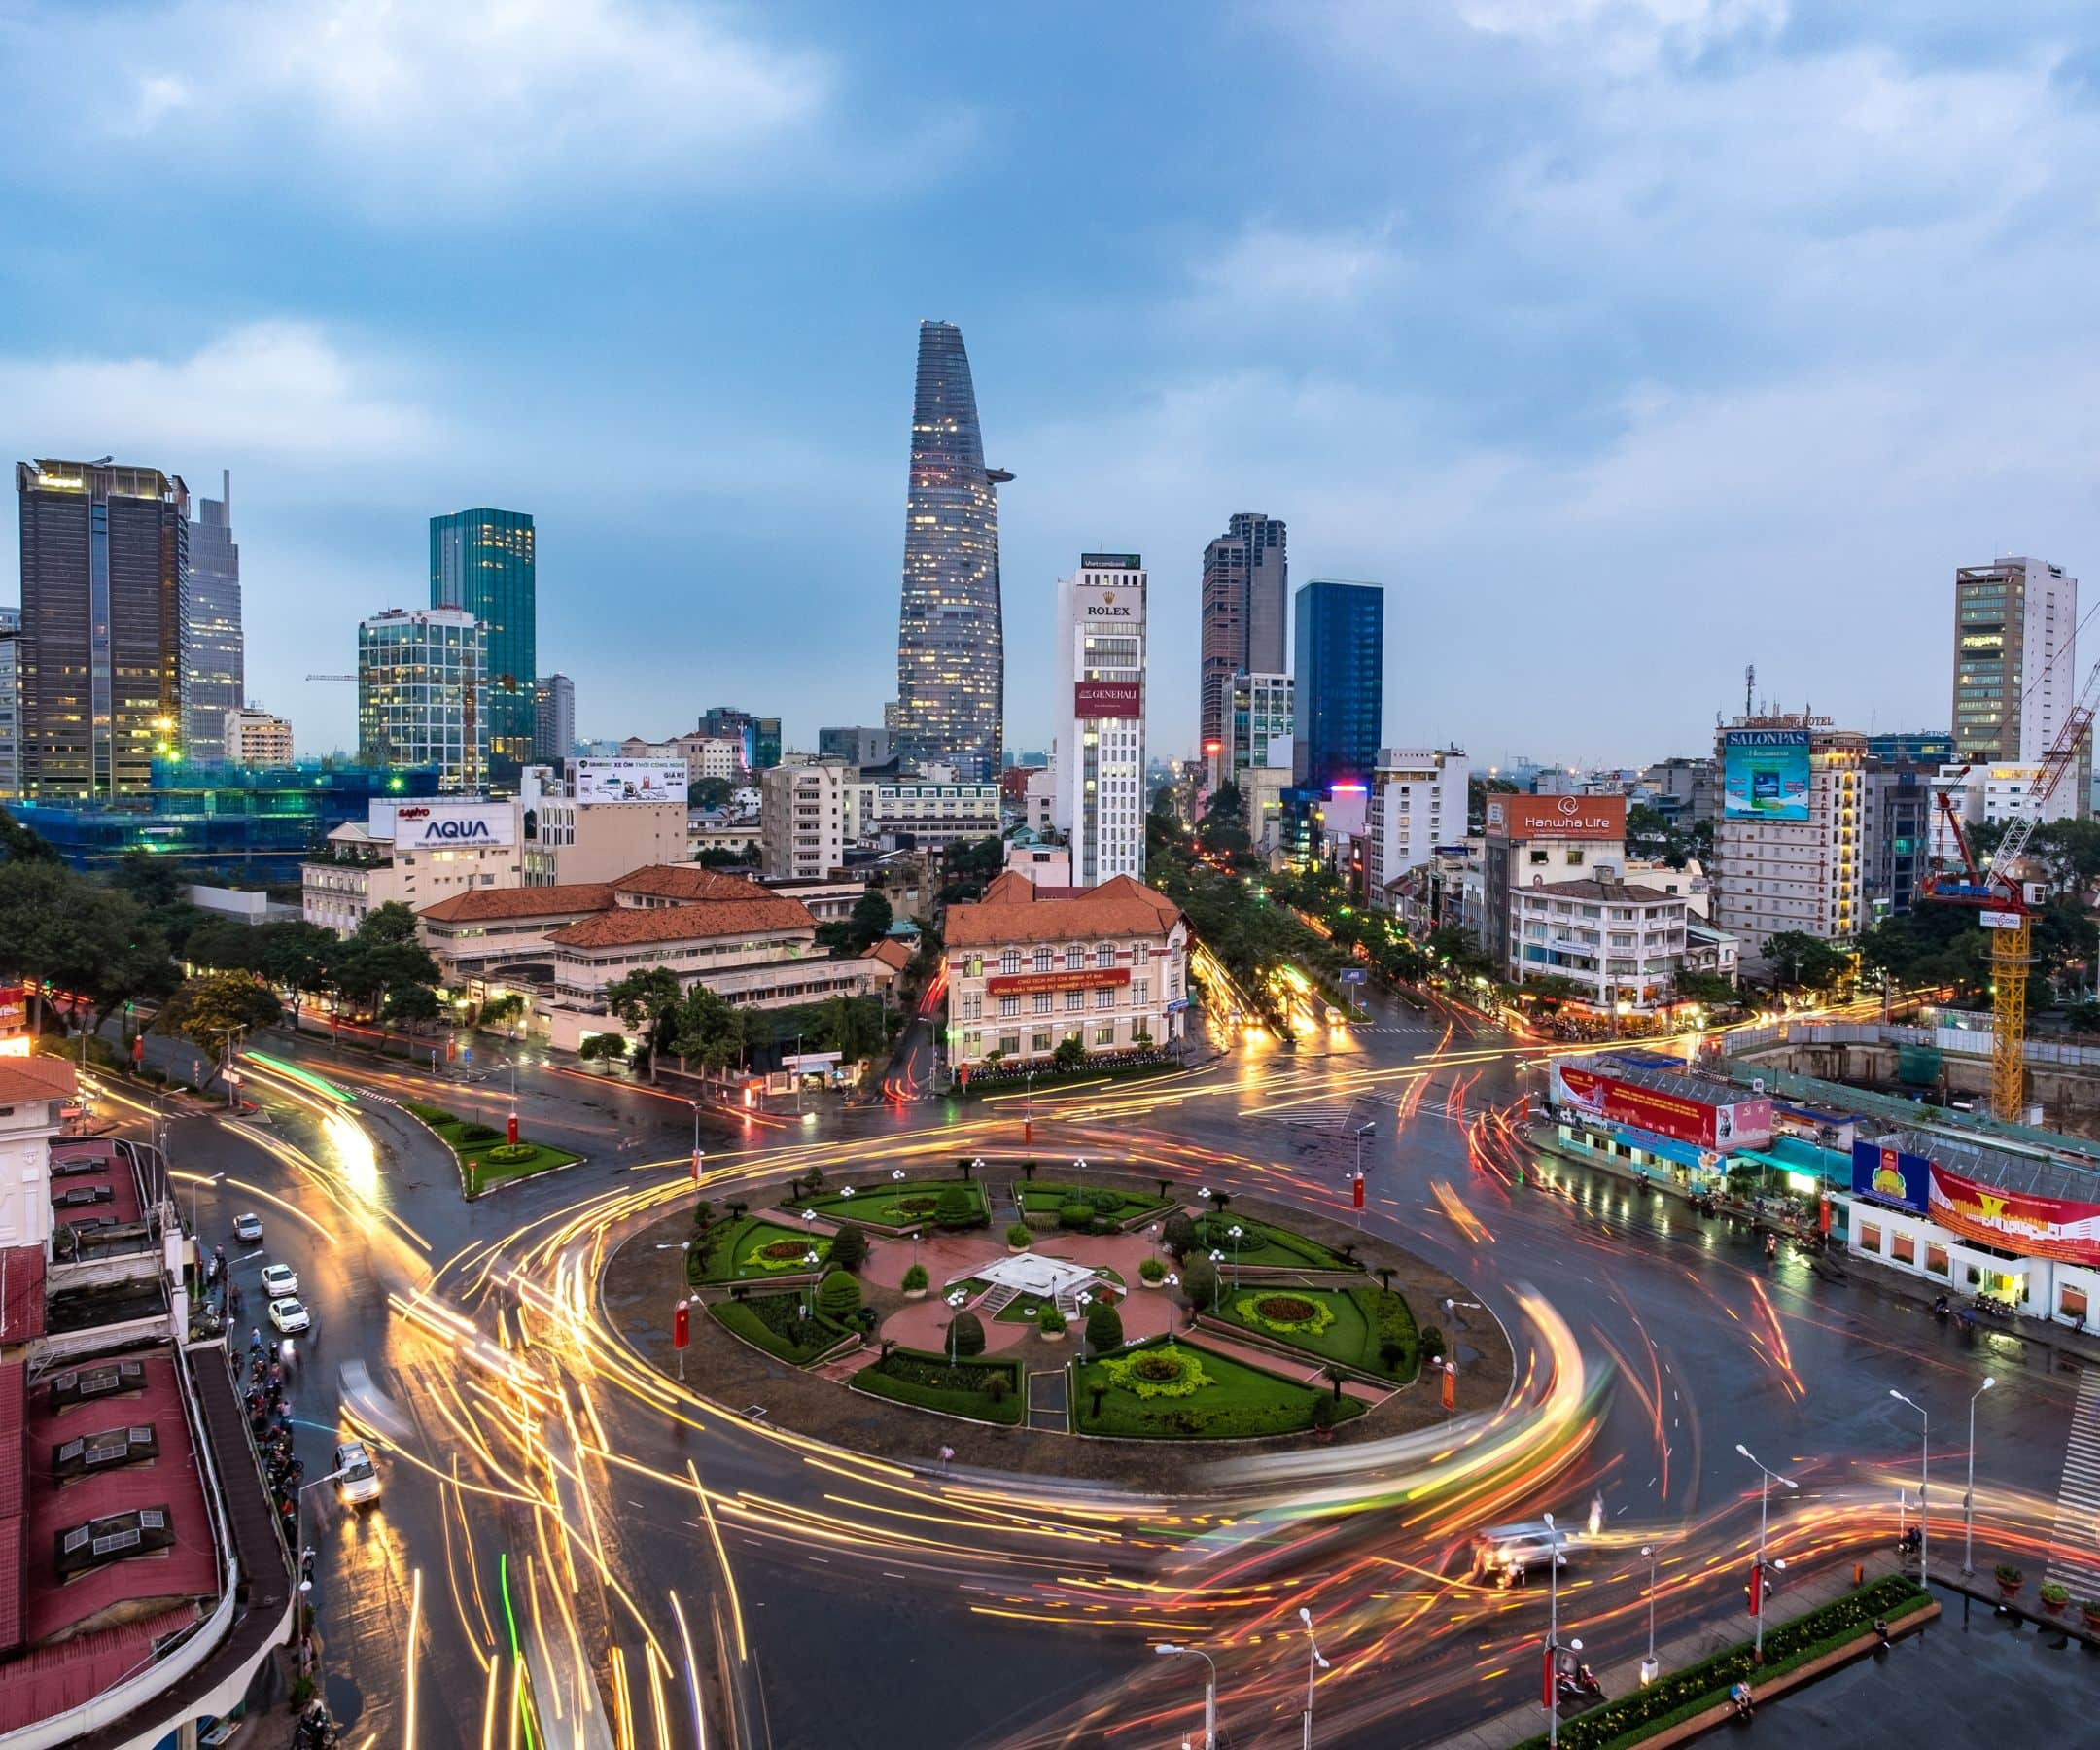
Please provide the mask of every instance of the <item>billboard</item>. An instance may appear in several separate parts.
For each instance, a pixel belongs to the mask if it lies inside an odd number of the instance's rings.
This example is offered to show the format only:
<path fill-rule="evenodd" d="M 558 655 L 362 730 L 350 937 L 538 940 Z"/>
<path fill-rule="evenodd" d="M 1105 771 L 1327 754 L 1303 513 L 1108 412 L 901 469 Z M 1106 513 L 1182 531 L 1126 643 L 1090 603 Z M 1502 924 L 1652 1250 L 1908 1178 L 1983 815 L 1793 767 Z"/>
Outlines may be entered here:
<path fill-rule="evenodd" d="M 1754 1098 L 1721 1102 L 1703 1094 L 1650 1087 L 1556 1061 L 1553 1067 L 1551 1094 L 1555 1103 L 1570 1106 L 1597 1118 L 1709 1149 L 1765 1148 L 1771 1142 L 1771 1110 L 1769 1099 Z"/>
<path fill-rule="evenodd" d="M 389 838 L 398 851 L 449 848 L 499 848 L 516 845 L 517 807 L 510 802 L 431 800 L 411 802 L 373 802 L 368 828 L 374 836 Z"/>
<path fill-rule="evenodd" d="M 986 982 L 986 992 L 992 996 L 1042 994 L 1118 988 L 1130 983 L 1131 973 L 1127 967 L 1054 970 L 1047 972 L 991 976 Z"/>
<path fill-rule="evenodd" d="M 1930 1216 L 1940 1226 L 1973 1241 L 2025 1257 L 2050 1259 L 2088 1266 L 2100 1266 L 2100 1204 L 1998 1190 L 1935 1164 L 1930 1165 Z"/>
<path fill-rule="evenodd" d="M 1083 719 L 1139 719 L 1143 717 L 1142 683 L 1138 682 L 1081 681 L 1074 683 L 1074 717 Z"/>
<path fill-rule="evenodd" d="M 1927 1212 L 1930 1193 L 1930 1161 L 1925 1157 L 1867 1139 L 1855 1139 L 1852 1146 L 1851 1190 L 1855 1196 L 1922 1214 Z"/>
<path fill-rule="evenodd" d="M 1732 820 L 1760 820 L 1804 822 L 1809 819 L 1810 732 L 1805 729 L 1741 729 L 1723 732 L 1724 817 Z"/>
<path fill-rule="evenodd" d="M 1628 802 L 1624 796 L 1587 795 L 1540 795 L 1490 793 L 1486 799 L 1485 824 L 1488 833 L 1511 840 L 1525 840 L 1547 838 L 1580 840 L 1624 840 Z"/>
<path fill-rule="evenodd" d="M 1145 591 L 1134 585 L 1096 585 L 1076 584 L 1072 590 L 1076 618 L 1089 630 L 1112 631 L 1143 625 L 1146 617 Z"/>
<path fill-rule="evenodd" d="M 686 804 L 688 791 L 688 767 L 682 759 L 611 758 L 581 758 L 571 761 L 575 801 L 580 805 L 627 802 L 670 802 Z"/>

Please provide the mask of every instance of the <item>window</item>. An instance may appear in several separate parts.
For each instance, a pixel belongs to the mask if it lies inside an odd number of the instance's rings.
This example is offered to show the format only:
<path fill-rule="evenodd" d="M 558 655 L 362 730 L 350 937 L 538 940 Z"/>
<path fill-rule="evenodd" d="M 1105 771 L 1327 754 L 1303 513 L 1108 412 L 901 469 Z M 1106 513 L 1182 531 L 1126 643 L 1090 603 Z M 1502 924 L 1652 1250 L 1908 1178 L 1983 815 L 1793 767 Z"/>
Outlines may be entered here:
<path fill-rule="evenodd" d="M 1083 969 L 1085 962 L 1085 950 L 1079 945 L 1071 945 L 1067 948 L 1065 955 L 1065 969 L 1075 971 Z"/>
<path fill-rule="evenodd" d="M 1053 969 L 1053 952 L 1048 946 L 1036 948 L 1033 953 L 1033 969 L 1038 972 L 1047 972 Z"/>
<path fill-rule="evenodd" d="M 1000 962 L 1000 972 L 1005 975 L 1018 974 L 1021 968 L 1021 959 L 1018 949 L 1010 948 L 1001 951 Z"/>
<path fill-rule="evenodd" d="M 1037 1053 L 1049 1053 L 1053 1048 L 1052 1034 L 1047 1032 L 1037 1032 L 1032 1035 L 1032 1049 Z"/>
<path fill-rule="evenodd" d="M 1050 993 L 1038 993 L 1033 997 L 1032 1005 L 1032 1012 L 1042 1014 L 1051 1012 L 1053 1007 L 1053 998 Z"/>
<path fill-rule="evenodd" d="M 1948 1256 L 1946 1248 L 1942 1243 L 1928 1242 L 1926 1248 L 1926 1259 L 1925 1266 L 1927 1273 L 1943 1277 L 1948 1274 Z"/>
<path fill-rule="evenodd" d="M 1095 964 L 1098 969 L 1111 969 L 1115 963 L 1115 950 L 1112 946 L 1104 944 L 1097 947 L 1095 954 Z"/>
<path fill-rule="evenodd" d="M 998 1048 L 1003 1056 L 1012 1057 L 1020 1052 L 1020 1036 L 1016 1034 L 1001 1034 Z"/>
<path fill-rule="evenodd" d="M 2065 1285 L 2060 1288 L 2059 1312 L 2062 1316 L 2082 1321 L 2087 1317 L 2089 1304 L 2087 1291 L 2083 1288 Z"/>
<path fill-rule="evenodd" d="M 999 1007 L 998 1012 L 1001 1017 L 1017 1016 L 1020 1011 L 1020 1001 L 1017 996 L 1004 996 L 999 998 Z"/>
<path fill-rule="evenodd" d="M 1916 1260 L 1915 1237 L 1899 1231 L 1892 1234 L 1889 1254 L 1892 1262 L 1914 1267 Z"/>
<path fill-rule="evenodd" d="M 1095 1044 L 1099 1047 L 1112 1046 L 1115 1042 L 1115 1029 L 1113 1023 L 1096 1028 Z"/>
<path fill-rule="evenodd" d="M 1146 978 L 1133 980 L 1132 991 L 1132 999 L 1135 1004 L 1143 1005 L 1150 1001 L 1150 981 Z"/>
<path fill-rule="evenodd" d="M 982 997 L 977 994 L 969 994 L 963 999 L 963 1016 L 964 1021 L 980 1019 L 982 1015 Z"/>
<path fill-rule="evenodd" d="M 1080 991 L 1066 992 L 1065 1007 L 1067 1011 L 1076 1011 L 1084 1008 L 1084 993 Z"/>
<path fill-rule="evenodd" d="M 972 956 L 967 959 L 965 965 L 965 972 L 967 976 L 978 977 L 983 975 L 984 962 L 982 956 Z"/>

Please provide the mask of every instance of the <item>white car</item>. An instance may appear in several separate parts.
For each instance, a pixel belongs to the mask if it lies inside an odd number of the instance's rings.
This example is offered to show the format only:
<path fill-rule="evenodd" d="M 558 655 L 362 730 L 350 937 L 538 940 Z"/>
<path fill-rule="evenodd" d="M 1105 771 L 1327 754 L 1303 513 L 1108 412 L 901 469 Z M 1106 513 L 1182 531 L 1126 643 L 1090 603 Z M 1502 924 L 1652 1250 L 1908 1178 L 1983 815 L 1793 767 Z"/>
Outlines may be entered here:
<path fill-rule="evenodd" d="M 240 1242 L 246 1243 L 260 1243 L 264 1236 L 261 1217 L 253 1213 L 243 1213 L 236 1216 L 233 1226 L 234 1237 Z"/>
<path fill-rule="evenodd" d="M 349 1441 L 337 1447 L 334 1454 L 335 1488 L 338 1498 L 345 1506 L 355 1509 L 373 1504 L 380 1498 L 381 1486 L 368 1450 L 362 1441 Z"/>
<path fill-rule="evenodd" d="M 261 1274 L 261 1282 L 266 1296 L 272 1300 L 295 1296 L 298 1289 L 298 1279 L 293 1268 L 281 1263 L 272 1263 L 264 1266 Z"/>
<path fill-rule="evenodd" d="M 311 1323 L 310 1314 L 297 1298 L 285 1297 L 272 1300 L 269 1306 L 268 1314 L 271 1323 L 278 1332 L 289 1335 L 309 1330 Z"/>

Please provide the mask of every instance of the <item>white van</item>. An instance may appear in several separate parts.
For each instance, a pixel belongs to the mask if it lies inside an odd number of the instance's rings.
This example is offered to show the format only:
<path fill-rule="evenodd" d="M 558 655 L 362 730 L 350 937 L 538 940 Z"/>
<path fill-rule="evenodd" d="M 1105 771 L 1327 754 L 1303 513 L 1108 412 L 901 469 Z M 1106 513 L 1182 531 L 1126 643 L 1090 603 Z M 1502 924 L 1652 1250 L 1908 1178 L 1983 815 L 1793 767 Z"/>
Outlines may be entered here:
<path fill-rule="evenodd" d="M 1469 1578 L 1476 1581 L 1498 1581 L 1505 1585 L 1552 1560 L 1557 1567 L 1565 1567 L 1574 1539 L 1567 1527 L 1550 1526 L 1541 1521 L 1491 1527 L 1474 1535 Z"/>

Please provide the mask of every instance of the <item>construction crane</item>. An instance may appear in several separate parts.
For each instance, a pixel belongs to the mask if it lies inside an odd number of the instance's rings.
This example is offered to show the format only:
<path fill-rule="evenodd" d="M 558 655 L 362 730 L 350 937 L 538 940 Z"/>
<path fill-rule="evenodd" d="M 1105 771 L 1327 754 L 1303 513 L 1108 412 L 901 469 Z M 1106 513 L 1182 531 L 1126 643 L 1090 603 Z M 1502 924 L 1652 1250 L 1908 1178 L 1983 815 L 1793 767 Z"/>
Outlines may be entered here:
<path fill-rule="evenodd" d="M 1924 898 L 1977 908 L 1979 922 L 1990 932 L 1993 1006 L 1992 1108 L 2001 1120 L 2018 1123 L 2025 1109 L 2024 1045 L 2028 969 L 2032 962 L 2032 915 L 2042 896 L 2042 884 L 2021 881 L 2019 871 L 2029 842 L 2051 794 L 2076 763 L 2100 703 L 2100 663 L 2096 663 L 2030 785 L 2027 809 L 2009 824 L 1987 865 L 1979 868 L 1947 787 L 1938 790 L 1935 801 L 1963 862 L 1958 876 L 1938 869 L 1925 880 Z"/>

